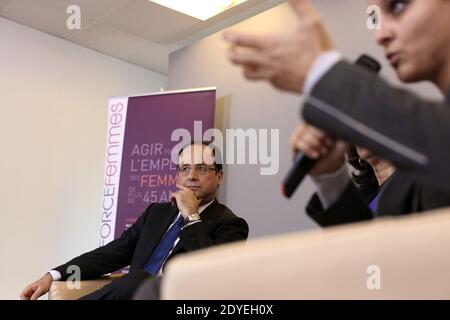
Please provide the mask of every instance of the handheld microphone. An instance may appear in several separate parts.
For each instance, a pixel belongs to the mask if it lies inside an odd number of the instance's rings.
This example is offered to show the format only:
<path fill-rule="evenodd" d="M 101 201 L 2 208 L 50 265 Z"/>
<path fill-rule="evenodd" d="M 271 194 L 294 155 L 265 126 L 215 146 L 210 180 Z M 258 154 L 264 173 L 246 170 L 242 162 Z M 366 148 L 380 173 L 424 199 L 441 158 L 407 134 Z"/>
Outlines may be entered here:
<path fill-rule="evenodd" d="M 318 159 L 312 159 L 304 155 L 299 151 L 294 158 L 294 162 L 284 179 L 282 183 L 282 192 L 285 197 L 289 198 L 293 195 L 297 188 L 304 178 L 316 163 Z M 377 74 L 381 70 L 381 65 L 374 59 L 367 55 L 362 54 L 356 61 L 355 64 L 363 67 Z"/>

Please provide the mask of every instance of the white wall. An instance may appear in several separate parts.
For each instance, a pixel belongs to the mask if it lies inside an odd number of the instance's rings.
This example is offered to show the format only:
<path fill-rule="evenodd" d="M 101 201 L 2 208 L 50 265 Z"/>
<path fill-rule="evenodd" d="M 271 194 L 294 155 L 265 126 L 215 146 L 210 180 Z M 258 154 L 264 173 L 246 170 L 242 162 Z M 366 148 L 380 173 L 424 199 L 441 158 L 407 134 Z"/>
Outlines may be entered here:
<path fill-rule="evenodd" d="M 16 299 L 25 284 L 43 275 L 48 269 L 97 246 L 101 212 L 101 202 L 105 147 L 108 97 L 157 91 L 166 85 L 166 77 L 26 27 L 0 17 L 0 110 L 1 114 L 0 141 L 2 150 L 0 158 L 0 212 L 2 231 L 0 246 L 0 299 Z"/>
<path fill-rule="evenodd" d="M 299 122 L 299 106 L 301 102 L 300 96 L 287 94 L 277 91 L 265 83 L 248 82 L 244 80 L 239 69 L 230 65 L 225 56 L 226 47 L 219 33 L 208 37 L 170 55 L 168 88 L 173 89 L 209 86 L 218 86 L 218 97 L 231 94 L 231 106 L 229 110 L 228 128 L 273 128 L 280 129 L 280 173 L 274 176 L 260 176 L 258 167 L 246 165 L 230 165 L 226 167 L 224 200 L 237 214 L 247 218 L 250 225 L 250 237 L 256 237 L 271 234 L 282 233 L 313 228 L 314 224 L 305 215 L 304 208 L 313 191 L 313 187 L 309 181 L 302 185 L 291 201 L 285 200 L 280 193 L 280 184 L 291 162 L 291 156 L 287 141 L 292 130 Z M 384 61 L 382 50 L 374 43 L 372 34 L 366 27 L 365 1 L 345 0 L 317 0 L 313 2 L 324 18 L 338 49 L 353 61 L 363 52 L 371 54 L 384 63 L 382 74 L 393 82 L 398 83 L 392 70 Z M 284 32 L 295 27 L 296 19 L 288 4 L 283 4 L 238 24 L 234 28 L 256 33 Z M 429 84 L 413 85 L 414 90 L 425 96 L 436 98 L 440 96 Z"/>

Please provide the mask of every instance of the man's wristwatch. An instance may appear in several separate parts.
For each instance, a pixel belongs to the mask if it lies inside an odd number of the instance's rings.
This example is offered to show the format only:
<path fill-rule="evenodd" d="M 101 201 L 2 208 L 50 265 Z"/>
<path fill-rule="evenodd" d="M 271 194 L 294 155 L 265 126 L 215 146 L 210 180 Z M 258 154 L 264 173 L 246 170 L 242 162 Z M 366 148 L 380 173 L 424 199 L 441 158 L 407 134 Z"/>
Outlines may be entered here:
<path fill-rule="evenodd" d="M 185 218 L 185 222 L 188 223 L 201 220 L 199 213 L 194 213 L 189 215 Z"/>

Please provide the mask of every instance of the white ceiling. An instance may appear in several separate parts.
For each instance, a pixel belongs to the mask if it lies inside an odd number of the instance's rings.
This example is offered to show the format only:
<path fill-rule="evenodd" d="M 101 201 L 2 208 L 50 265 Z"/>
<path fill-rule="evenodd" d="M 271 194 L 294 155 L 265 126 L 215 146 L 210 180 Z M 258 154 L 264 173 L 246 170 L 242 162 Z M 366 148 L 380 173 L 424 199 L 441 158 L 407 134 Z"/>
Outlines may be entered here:
<path fill-rule="evenodd" d="M 231 25 L 280 4 L 284 0 L 250 0 L 206 21 L 202 21 L 156 4 L 147 0 L 0 0 L 0 15 L 8 19 L 109 55 L 163 74 L 167 74 L 169 53 Z M 69 15 L 66 11 L 67 7 L 75 4 L 81 7 L 81 30 L 69 30 L 66 26 L 66 21 Z"/>

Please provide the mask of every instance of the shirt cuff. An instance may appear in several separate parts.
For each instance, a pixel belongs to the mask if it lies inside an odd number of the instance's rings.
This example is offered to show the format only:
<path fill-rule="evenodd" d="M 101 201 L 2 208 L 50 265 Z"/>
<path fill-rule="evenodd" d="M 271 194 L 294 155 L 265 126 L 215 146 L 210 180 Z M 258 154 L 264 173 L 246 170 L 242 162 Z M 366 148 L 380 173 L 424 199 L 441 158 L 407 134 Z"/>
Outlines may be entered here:
<path fill-rule="evenodd" d="M 351 180 L 347 168 L 346 164 L 343 164 L 340 169 L 332 173 L 326 174 L 321 175 L 311 176 L 312 181 L 313 181 L 317 188 L 317 194 L 321 202 L 324 209 L 325 210 L 329 208 L 338 201 L 338 200 L 347 187 Z"/>
<path fill-rule="evenodd" d="M 49 272 L 52 277 L 54 281 L 57 281 L 61 279 L 62 278 L 60 272 L 55 270 L 50 270 Z"/>
<path fill-rule="evenodd" d="M 336 64 L 342 59 L 342 55 L 337 51 L 333 50 L 329 51 L 323 53 L 317 57 L 310 69 L 305 80 L 303 89 L 303 93 L 307 95 L 311 94 L 314 87 L 325 74 Z"/>

